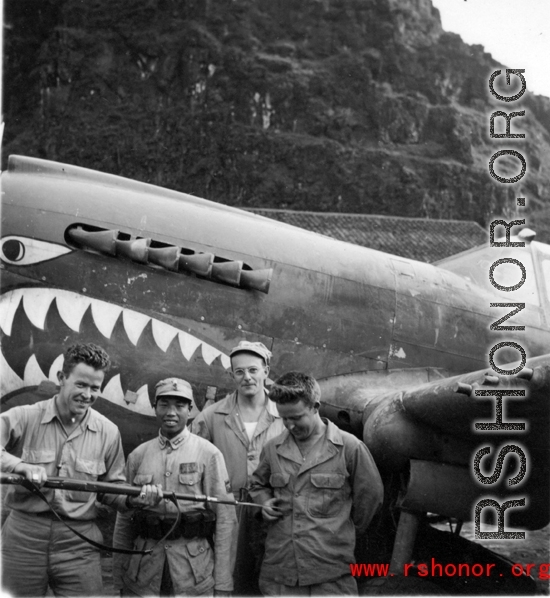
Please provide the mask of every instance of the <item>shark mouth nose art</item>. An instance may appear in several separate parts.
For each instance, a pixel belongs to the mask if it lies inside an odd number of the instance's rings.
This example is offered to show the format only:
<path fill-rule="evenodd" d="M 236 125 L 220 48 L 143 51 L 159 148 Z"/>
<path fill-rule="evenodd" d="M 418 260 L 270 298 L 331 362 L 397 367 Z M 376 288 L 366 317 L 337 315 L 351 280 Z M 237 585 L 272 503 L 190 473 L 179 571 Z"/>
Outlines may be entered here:
<path fill-rule="evenodd" d="M 164 376 L 175 375 L 207 380 L 213 376 L 215 368 L 218 376 L 230 367 L 229 357 L 211 345 L 190 333 L 136 311 L 69 291 L 38 287 L 28 287 L 9 291 L 0 296 L 0 332 L 2 339 L 2 348 L 0 356 L 1 390 L 2 396 L 25 387 L 39 385 L 46 381 L 57 383 L 57 372 L 63 367 L 63 349 L 75 342 L 93 342 L 103 347 L 111 355 L 112 365 L 105 378 L 105 382 L 100 396 L 131 411 L 154 416 L 149 397 L 155 383 Z"/>

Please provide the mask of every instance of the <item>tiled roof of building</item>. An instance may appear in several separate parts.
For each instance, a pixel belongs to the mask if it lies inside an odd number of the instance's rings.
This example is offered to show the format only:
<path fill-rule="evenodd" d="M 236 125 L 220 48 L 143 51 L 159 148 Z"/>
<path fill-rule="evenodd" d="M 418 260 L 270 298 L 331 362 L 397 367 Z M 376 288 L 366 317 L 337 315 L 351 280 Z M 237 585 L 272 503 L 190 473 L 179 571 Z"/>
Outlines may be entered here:
<path fill-rule="evenodd" d="M 246 208 L 251 212 L 341 240 L 408 258 L 431 263 L 487 242 L 487 231 L 474 221 L 442 220 L 361 214 L 334 213 L 256 208 Z"/>

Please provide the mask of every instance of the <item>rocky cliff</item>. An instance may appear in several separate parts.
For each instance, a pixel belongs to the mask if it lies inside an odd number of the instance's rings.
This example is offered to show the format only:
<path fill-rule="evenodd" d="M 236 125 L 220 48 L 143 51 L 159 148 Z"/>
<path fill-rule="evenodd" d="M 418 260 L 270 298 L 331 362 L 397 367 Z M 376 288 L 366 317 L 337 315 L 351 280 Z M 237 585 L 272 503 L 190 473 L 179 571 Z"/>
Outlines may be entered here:
<path fill-rule="evenodd" d="M 515 197 L 525 196 L 529 211 L 547 209 L 550 195 L 550 99 L 526 94 L 512 106 L 493 100 L 488 91 L 489 75 L 500 66 L 479 46 L 464 45 L 459 36 L 442 31 L 438 12 L 428 0 L 116 0 L 5 0 L 4 163 L 9 153 L 20 153 L 76 164 L 165 186 L 234 205 L 475 220 L 485 226 L 490 216 L 515 214 Z M 499 184 L 488 175 L 489 157 L 501 148 L 514 148 L 526 157 L 527 174 L 515 185 Z M 526 110 L 526 117 L 513 120 L 512 132 L 525 132 L 526 139 L 498 140 L 489 138 L 489 116 L 493 110 Z M 500 162 L 504 172 L 518 172 L 517 161 Z"/>

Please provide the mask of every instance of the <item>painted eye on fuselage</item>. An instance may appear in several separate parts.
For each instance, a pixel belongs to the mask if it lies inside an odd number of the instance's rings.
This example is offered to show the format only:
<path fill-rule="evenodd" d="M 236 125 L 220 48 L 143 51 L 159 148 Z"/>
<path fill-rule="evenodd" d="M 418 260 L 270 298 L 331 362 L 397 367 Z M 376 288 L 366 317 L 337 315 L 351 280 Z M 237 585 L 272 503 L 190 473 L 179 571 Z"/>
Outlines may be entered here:
<path fill-rule="evenodd" d="M 3 238 L 0 242 L 0 258 L 4 263 L 20 266 L 25 266 L 34 264 L 40 262 L 50 260 L 72 251 L 67 246 L 26 237 L 10 235 Z"/>

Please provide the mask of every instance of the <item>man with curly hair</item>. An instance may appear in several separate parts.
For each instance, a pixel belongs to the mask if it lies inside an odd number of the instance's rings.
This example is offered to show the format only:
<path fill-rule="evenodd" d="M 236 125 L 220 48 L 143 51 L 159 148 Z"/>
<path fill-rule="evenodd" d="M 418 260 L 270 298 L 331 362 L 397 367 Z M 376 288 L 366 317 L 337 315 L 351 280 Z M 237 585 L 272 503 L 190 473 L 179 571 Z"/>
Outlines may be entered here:
<path fill-rule="evenodd" d="M 9 473 L 17 473 L 40 487 L 50 475 L 84 480 L 124 483 L 124 458 L 119 430 L 112 422 L 91 408 L 98 397 L 110 364 L 109 356 L 101 347 L 90 343 L 72 345 L 65 353 L 62 371 L 58 372 L 59 392 L 53 398 L 30 405 L 14 407 L 0 416 L 1 471 Z M 7 492 L 4 505 L 11 510 L 2 529 L 2 585 L 12 596 L 44 596 L 49 586 L 55 595 L 99 595 L 103 593 L 99 551 L 68 529 L 38 496 L 19 486 L 12 486 Z M 77 531 L 96 542 L 102 542 L 101 533 L 94 522 L 96 514 L 95 502 L 98 497 L 92 493 L 44 488 L 44 495 L 53 509 Z M 157 503 L 162 496 L 161 489 L 149 485 L 142 488 L 142 496 L 126 499 L 122 496 L 104 495 L 100 500 L 121 510 Z"/>

